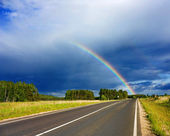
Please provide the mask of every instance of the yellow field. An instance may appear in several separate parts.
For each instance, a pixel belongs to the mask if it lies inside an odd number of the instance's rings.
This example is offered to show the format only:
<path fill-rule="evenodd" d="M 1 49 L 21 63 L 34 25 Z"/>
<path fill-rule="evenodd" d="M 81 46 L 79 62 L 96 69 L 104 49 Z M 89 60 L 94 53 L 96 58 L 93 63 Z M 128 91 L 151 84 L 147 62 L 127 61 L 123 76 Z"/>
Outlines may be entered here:
<path fill-rule="evenodd" d="M 155 134 L 162 136 L 170 136 L 170 101 L 170 97 L 166 96 L 168 97 L 160 97 L 157 99 L 156 100 L 153 98 L 140 99 L 141 102 L 148 115 L 148 119 L 151 121 L 151 125 L 153 130 Z"/>
<path fill-rule="evenodd" d="M 77 101 L 46 101 L 28 102 L 8 102 L 0 103 L 0 120 L 8 119 L 10 118 L 19 117 L 27 115 L 35 114 L 37 113 L 51 111 L 55 110 L 59 110 L 69 108 L 81 106 L 92 104 L 103 102 L 104 101 L 95 100 L 91 101 L 85 100 L 79 100 Z"/>

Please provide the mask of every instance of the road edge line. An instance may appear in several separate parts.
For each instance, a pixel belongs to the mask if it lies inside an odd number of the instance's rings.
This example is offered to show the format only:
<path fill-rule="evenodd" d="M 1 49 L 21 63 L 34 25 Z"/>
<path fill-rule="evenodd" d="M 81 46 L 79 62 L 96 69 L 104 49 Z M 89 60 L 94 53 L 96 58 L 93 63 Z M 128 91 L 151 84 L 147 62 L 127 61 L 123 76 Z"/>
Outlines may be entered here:
<path fill-rule="evenodd" d="M 137 136 L 137 106 L 138 98 L 135 103 L 135 110 L 134 123 L 133 136 Z"/>

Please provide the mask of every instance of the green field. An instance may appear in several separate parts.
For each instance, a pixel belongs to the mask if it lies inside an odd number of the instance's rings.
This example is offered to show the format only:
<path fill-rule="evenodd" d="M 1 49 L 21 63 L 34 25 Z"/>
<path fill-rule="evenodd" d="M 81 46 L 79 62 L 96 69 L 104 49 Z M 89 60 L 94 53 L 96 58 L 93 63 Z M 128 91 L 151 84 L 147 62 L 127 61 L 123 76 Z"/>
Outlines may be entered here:
<path fill-rule="evenodd" d="M 94 101 L 84 100 L 80 100 L 78 101 L 46 101 L 28 102 L 6 102 L 0 103 L 0 120 L 8 119 L 10 118 L 19 117 L 27 115 L 35 114 L 37 113 L 51 111 L 55 110 L 59 110 L 69 108 L 81 106 L 92 104 L 103 102 L 105 101 L 92 100 Z"/>
<path fill-rule="evenodd" d="M 140 99 L 141 102 L 148 115 L 149 116 L 147 116 L 151 123 L 152 130 L 153 130 L 156 135 L 165 136 L 170 136 L 170 98 L 168 95 L 167 97 L 151 98 L 144 98 Z"/>

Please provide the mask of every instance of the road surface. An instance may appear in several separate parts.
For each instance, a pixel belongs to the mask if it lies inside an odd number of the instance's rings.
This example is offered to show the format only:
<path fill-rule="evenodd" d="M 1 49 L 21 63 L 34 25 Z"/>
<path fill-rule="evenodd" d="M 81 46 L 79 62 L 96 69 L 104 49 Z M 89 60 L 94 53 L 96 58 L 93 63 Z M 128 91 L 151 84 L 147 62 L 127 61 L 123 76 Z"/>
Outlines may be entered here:
<path fill-rule="evenodd" d="M 8 121 L 0 124 L 0 136 L 57 136 L 140 136 L 141 134 L 140 130 L 139 115 L 137 111 L 135 118 L 136 104 L 136 100 L 124 100 L 126 101 L 121 101 L 102 103 L 83 107 L 65 111 L 61 112 L 56 112 L 28 119 L 20 120 Z"/>

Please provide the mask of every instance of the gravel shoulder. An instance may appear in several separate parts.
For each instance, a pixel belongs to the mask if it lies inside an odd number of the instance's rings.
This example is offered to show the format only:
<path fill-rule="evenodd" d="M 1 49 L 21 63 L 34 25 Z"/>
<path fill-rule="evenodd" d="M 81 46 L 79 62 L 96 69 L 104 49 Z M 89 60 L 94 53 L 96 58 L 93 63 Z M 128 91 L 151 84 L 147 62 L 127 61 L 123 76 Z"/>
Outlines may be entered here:
<path fill-rule="evenodd" d="M 139 109 L 140 119 L 141 130 L 142 136 L 156 136 L 156 135 L 152 133 L 151 126 L 149 121 L 146 116 L 147 116 L 147 115 L 141 103 L 140 102 L 139 100 L 138 105 Z"/>

